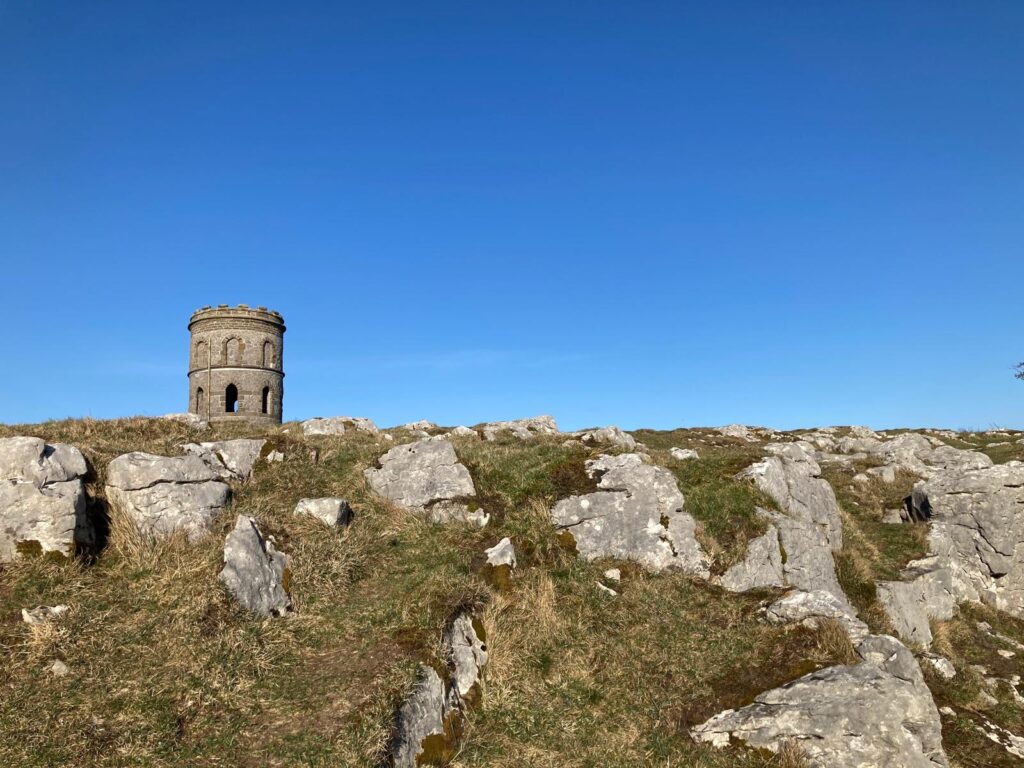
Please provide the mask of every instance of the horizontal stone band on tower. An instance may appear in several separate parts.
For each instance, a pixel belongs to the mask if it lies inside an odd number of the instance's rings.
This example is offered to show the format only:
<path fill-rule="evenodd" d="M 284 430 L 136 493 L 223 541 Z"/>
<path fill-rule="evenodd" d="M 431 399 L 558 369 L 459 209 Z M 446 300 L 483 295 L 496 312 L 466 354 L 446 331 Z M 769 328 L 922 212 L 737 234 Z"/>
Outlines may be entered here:
<path fill-rule="evenodd" d="M 208 421 L 219 422 L 241 420 L 275 424 L 281 423 L 283 394 L 283 335 L 286 329 L 281 313 L 261 307 L 252 308 L 245 304 L 236 306 L 204 307 L 193 313 L 188 326 L 191 334 L 189 365 L 189 411 Z"/>

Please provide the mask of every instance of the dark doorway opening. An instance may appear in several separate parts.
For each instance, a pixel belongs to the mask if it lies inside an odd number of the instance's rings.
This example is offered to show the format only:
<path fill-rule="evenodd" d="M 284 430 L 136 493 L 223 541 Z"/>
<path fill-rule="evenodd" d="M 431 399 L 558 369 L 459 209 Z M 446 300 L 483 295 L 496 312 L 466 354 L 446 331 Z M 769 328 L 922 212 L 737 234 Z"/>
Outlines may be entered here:
<path fill-rule="evenodd" d="M 237 387 L 233 384 L 229 384 L 226 389 L 225 396 L 225 412 L 234 413 L 238 411 L 238 392 Z"/>

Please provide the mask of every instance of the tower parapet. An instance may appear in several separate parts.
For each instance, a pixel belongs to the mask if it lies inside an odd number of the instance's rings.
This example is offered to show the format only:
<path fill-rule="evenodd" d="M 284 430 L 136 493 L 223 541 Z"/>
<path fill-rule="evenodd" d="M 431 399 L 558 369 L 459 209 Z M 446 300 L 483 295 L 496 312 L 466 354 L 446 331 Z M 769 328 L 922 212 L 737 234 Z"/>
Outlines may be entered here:
<path fill-rule="evenodd" d="M 283 335 L 286 329 L 281 313 L 261 307 L 253 308 L 241 303 L 237 306 L 203 307 L 192 314 L 188 327 L 191 335 L 189 365 L 189 411 L 208 421 L 221 422 L 242 420 L 279 425 L 282 419 L 283 384 Z"/>

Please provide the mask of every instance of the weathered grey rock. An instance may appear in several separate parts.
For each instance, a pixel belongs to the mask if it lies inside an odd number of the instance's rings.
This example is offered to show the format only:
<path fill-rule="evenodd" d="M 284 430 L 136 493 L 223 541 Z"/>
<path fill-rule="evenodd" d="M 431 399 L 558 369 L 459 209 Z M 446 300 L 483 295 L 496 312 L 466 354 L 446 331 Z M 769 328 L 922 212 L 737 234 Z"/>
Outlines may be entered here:
<path fill-rule="evenodd" d="M 60 659 L 56 660 L 48 667 L 47 671 L 53 676 L 59 678 L 64 677 L 70 673 L 70 668 Z"/>
<path fill-rule="evenodd" d="M 736 438 L 755 443 L 757 439 L 752 432 L 747 426 L 739 424 L 732 424 L 724 427 L 717 428 L 717 431 L 723 436 Z"/>
<path fill-rule="evenodd" d="M 748 542 L 745 559 L 730 568 L 719 579 L 720 586 L 730 591 L 741 592 L 759 588 L 784 586 L 784 579 L 782 557 L 777 527 L 771 524 L 763 535 Z"/>
<path fill-rule="evenodd" d="M 482 510 L 470 508 L 466 501 L 477 494 L 469 471 L 460 463 L 450 442 L 439 436 L 394 447 L 380 458 L 378 468 L 366 469 L 364 474 L 371 488 L 379 494 L 404 507 L 421 512 L 434 522 L 457 520 L 467 521 L 482 525 L 486 524 L 488 517 Z"/>
<path fill-rule="evenodd" d="M 353 512 L 348 502 L 344 499 L 333 497 L 310 499 L 300 499 L 295 508 L 293 514 L 300 516 L 304 515 L 313 517 L 332 527 L 344 527 L 351 523 L 353 516 Z"/>
<path fill-rule="evenodd" d="M 802 590 L 792 590 L 765 609 L 765 618 L 772 624 L 786 624 L 793 623 L 817 629 L 823 619 L 831 619 L 840 623 L 846 630 L 851 640 L 856 643 L 868 635 L 868 627 L 864 622 L 857 618 L 853 609 L 848 603 L 823 590 L 806 591 Z"/>
<path fill-rule="evenodd" d="M 821 469 L 812 456 L 812 449 L 806 442 L 766 446 L 771 455 L 740 473 L 739 477 L 750 479 L 764 492 L 774 499 L 782 511 L 792 518 L 813 524 L 820 529 L 832 550 L 837 551 L 842 548 L 842 527 L 840 510 L 833 490 L 827 481 L 821 478 Z"/>
<path fill-rule="evenodd" d="M 580 555 L 590 560 L 602 557 L 614 557 L 636 561 L 653 570 L 676 568 L 706 579 L 709 575 L 709 559 L 695 538 L 695 521 L 684 509 L 684 499 L 671 472 L 661 467 L 645 464 L 640 454 L 630 453 L 617 456 L 604 455 L 586 463 L 587 474 L 598 479 L 599 491 L 558 501 L 552 511 L 554 524 L 571 536 Z"/>
<path fill-rule="evenodd" d="M 1024 516 L 1020 511 L 1024 502 L 1024 467 L 1001 465 L 983 469 L 937 473 L 929 480 L 915 486 L 912 498 L 912 514 L 920 519 L 930 520 L 929 543 L 930 553 L 951 569 L 953 591 L 958 601 L 981 601 L 1018 616 L 1024 616 Z"/>
<path fill-rule="evenodd" d="M 907 517 L 905 510 L 899 509 L 885 510 L 881 521 L 886 524 L 891 524 L 898 525 L 904 523 Z"/>
<path fill-rule="evenodd" d="M 504 433 L 510 433 L 517 438 L 526 439 L 541 435 L 554 435 L 560 432 L 553 417 L 546 415 L 536 417 L 509 421 L 488 423 L 481 426 L 484 438 L 489 441 L 497 440 Z"/>
<path fill-rule="evenodd" d="M 485 550 L 487 558 L 487 564 L 493 567 L 504 566 L 515 567 L 517 563 L 515 551 L 510 538 L 506 537 L 499 541 L 496 545 Z"/>
<path fill-rule="evenodd" d="M 481 683 L 482 671 L 488 660 L 485 636 L 482 624 L 467 613 L 461 613 L 454 619 L 446 630 L 443 639 L 443 643 L 452 671 L 452 687 L 463 702 L 470 703 L 479 699 L 480 694 L 479 687 Z"/>
<path fill-rule="evenodd" d="M 408 430 L 425 431 L 436 428 L 437 425 L 427 420 L 419 420 L 402 425 L 402 428 Z"/>
<path fill-rule="evenodd" d="M 247 481 L 251 478 L 257 462 L 266 449 L 269 454 L 269 443 L 263 439 L 236 439 L 231 440 L 185 444 L 184 449 L 185 453 L 199 456 L 216 472 L 221 479 L 228 481 Z"/>
<path fill-rule="evenodd" d="M 759 509 L 758 512 L 772 523 L 778 531 L 779 541 L 784 554 L 783 571 L 785 585 L 809 592 L 822 590 L 830 593 L 842 603 L 848 604 L 848 599 L 839 583 L 831 550 L 822 527 L 812 522 L 792 518 L 774 511 Z"/>
<path fill-rule="evenodd" d="M 628 450 L 635 450 L 637 447 L 637 442 L 632 436 L 624 432 L 616 426 L 609 426 L 579 434 L 579 439 L 585 444 L 609 444 L 625 448 Z"/>
<path fill-rule="evenodd" d="M 956 601 L 953 593 L 951 569 L 940 565 L 939 558 L 933 557 L 909 563 L 901 581 L 882 581 L 877 583 L 877 596 L 897 633 L 904 642 L 915 643 L 928 647 L 933 640 L 929 619 L 946 620 L 952 619 Z"/>
<path fill-rule="evenodd" d="M 243 607 L 261 616 L 283 616 L 292 610 L 292 601 L 287 589 L 290 578 L 289 558 L 275 549 L 273 542 L 263 537 L 253 517 L 238 515 L 234 529 L 227 536 L 224 547 L 224 566 L 218 577 L 229 592 Z"/>
<path fill-rule="evenodd" d="M 166 457 L 134 451 L 115 458 L 107 467 L 106 494 L 114 509 L 132 520 L 143 535 L 152 538 L 159 538 L 178 530 L 184 530 L 190 540 L 196 540 L 207 531 L 213 518 L 225 508 L 230 499 L 230 488 L 202 458 L 191 454 L 179 457 Z"/>
<path fill-rule="evenodd" d="M 949 765 L 942 747 L 940 717 L 913 655 L 893 638 L 871 635 L 856 646 L 861 663 L 827 668 L 807 675 L 784 686 L 759 695 L 752 704 L 737 710 L 726 710 L 690 732 L 696 740 L 724 748 L 734 739 L 753 747 L 777 752 L 789 741 L 802 749 L 811 768 L 859 768 L 889 766 L 904 768 L 932 768 Z"/>
<path fill-rule="evenodd" d="M 30 551 L 45 553 L 54 552 L 70 557 L 78 547 L 91 546 L 94 542 L 94 531 L 87 515 L 87 504 L 83 481 L 87 471 L 85 459 L 77 448 L 64 444 L 49 444 L 35 437 L 0 438 L 0 562 L 11 561 Z"/>
<path fill-rule="evenodd" d="M 176 421 L 198 430 L 204 430 L 208 428 L 209 424 L 199 415 L 192 413 L 169 413 L 158 418 L 166 420 Z"/>
<path fill-rule="evenodd" d="M 459 704 L 456 692 L 448 689 L 438 673 L 429 666 L 421 665 L 418 682 L 401 707 L 397 716 L 395 736 L 391 746 L 392 765 L 396 768 L 418 768 L 426 762 L 421 759 L 435 757 L 448 753 L 454 743 L 453 718 L 458 714 Z"/>
<path fill-rule="evenodd" d="M 317 417 L 301 422 L 300 425 L 305 436 L 342 435 L 349 429 L 374 434 L 378 434 L 379 430 L 372 420 L 366 418 L 341 416 L 327 418 Z"/>
<path fill-rule="evenodd" d="M 954 679 L 957 673 L 954 665 L 946 658 L 937 654 L 924 653 L 922 657 L 923 662 L 933 669 L 938 674 L 946 680 Z"/>
<path fill-rule="evenodd" d="M 21 612 L 23 622 L 30 625 L 42 625 L 61 618 L 70 610 L 68 605 L 58 605 L 56 606 L 40 606 L 30 609 L 23 608 Z"/>
<path fill-rule="evenodd" d="M 856 438 L 878 439 L 878 434 L 873 430 L 864 426 L 851 426 L 849 429 L 849 434 Z"/>
<path fill-rule="evenodd" d="M 478 432 L 465 426 L 460 426 L 453 427 L 447 434 L 451 436 L 460 437 L 464 437 L 479 438 L 480 436 Z"/>
<path fill-rule="evenodd" d="M 866 471 L 866 474 L 870 476 L 878 479 L 887 484 L 894 483 L 896 478 L 896 467 L 891 465 L 883 465 L 885 466 L 871 468 Z"/>
<path fill-rule="evenodd" d="M 953 448 L 932 437 L 914 433 L 903 433 L 890 440 L 882 440 L 875 437 L 851 437 L 838 439 L 835 449 L 847 454 L 861 454 L 880 460 L 895 470 L 902 469 L 926 478 L 938 473 L 992 467 L 992 460 L 983 453 Z"/>
<path fill-rule="evenodd" d="M 699 458 L 698 452 L 693 449 L 684 449 L 676 447 L 672 447 L 669 452 L 672 458 L 681 461 Z"/>

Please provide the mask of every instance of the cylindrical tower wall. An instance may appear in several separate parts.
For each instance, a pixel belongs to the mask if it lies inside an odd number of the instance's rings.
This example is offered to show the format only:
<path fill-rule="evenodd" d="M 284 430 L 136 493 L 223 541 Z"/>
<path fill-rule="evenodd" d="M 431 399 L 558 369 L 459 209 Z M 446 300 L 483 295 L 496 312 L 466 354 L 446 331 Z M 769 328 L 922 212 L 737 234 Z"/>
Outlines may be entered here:
<path fill-rule="evenodd" d="M 263 309 L 240 305 L 235 307 L 204 308 L 195 312 L 190 320 L 189 411 L 207 420 L 218 422 L 241 420 L 279 424 L 282 419 L 283 387 L 283 335 L 286 329 L 281 314 Z"/>

